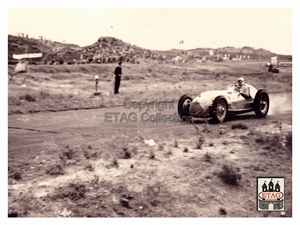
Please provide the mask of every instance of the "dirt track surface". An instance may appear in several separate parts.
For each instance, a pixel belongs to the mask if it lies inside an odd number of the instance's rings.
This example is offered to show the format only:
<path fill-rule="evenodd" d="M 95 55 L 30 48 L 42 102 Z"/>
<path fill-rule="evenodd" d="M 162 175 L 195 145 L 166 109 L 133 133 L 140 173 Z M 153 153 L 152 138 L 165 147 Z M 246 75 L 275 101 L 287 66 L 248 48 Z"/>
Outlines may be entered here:
<path fill-rule="evenodd" d="M 35 143 L 40 144 L 40 140 L 53 140 L 54 142 L 81 137 L 93 139 L 116 136 L 116 137 L 142 132 L 150 139 L 162 138 L 164 134 L 171 132 L 181 132 L 190 127 L 190 123 L 181 122 L 177 115 L 177 102 L 172 102 L 163 109 L 159 110 L 155 108 L 148 110 L 146 108 L 140 110 L 128 103 L 128 106 L 104 108 L 100 109 L 54 112 L 19 115 L 12 115 L 8 117 L 9 138 L 11 138 L 15 141 L 9 143 L 9 150 L 14 152 L 14 149 L 23 146 L 28 142 L 29 147 Z M 250 124 L 254 121 L 262 122 L 275 120 L 286 115 L 291 115 L 292 107 L 291 95 L 285 94 L 270 94 L 270 103 L 269 115 L 263 120 L 257 119 L 254 112 L 230 117 L 226 120 L 226 126 L 229 126 L 237 121 L 243 121 L 243 123 Z M 201 124 L 204 120 L 196 118 L 195 122 Z M 168 116 L 168 123 L 161 117 L 165 115 Z M 272 102 L 274 98 L 277 102 Z M 210 125 L 215 127 L 218 125 Z"/>
<path fill-rule="evenodd" d="M 292 131 L 292 114 L 291 95 L 274 94 L 270 95 L 271 103 L 270 114 L 261 120 L 255 117 L 254 112 L 228 119 L 221 125 L 200 120 L 193 124 L 176 121 L 169 123 L 162 121 L 146 122 L 142 120 L 143 111 L 121 107 L 104 108 L 100 109 L 13 115 L 8 116 L 8 153 L 10 178 L 8 187 L 9 197 L 9 213 L 16 216 L 77 217 L 85 216 L 100 217 L 138 216 L 151 217 L 267 217 L 292 216 L 292 159 L 290 151 L 281 146 L 279 139 L 271 139 Z M 256 176 L 285 176 L 285 213 L 275 212 L 256 212 Z M 220 177 L 224 165 L 231 166 L 238 176 L 237 183 L 231 184 L 224 183 Z M 166 115 L 176 115 L 177 102 L 174 109 L 170 107 L 161 111 L 154 109 L 147 111 L 148 115 L 144 115 L 143 120 L 159 113 Z M 121 122 L 114 117 L 115 113 L 126 114 L 135 113 L 138 121 L 125 121 Z M 264 144 L 258 141 L 265 138 L 266 132 L 272 138 Z M 233 129 L 232 125 L 243 124 L 246 129 Z M 150 146 L 144 141 L 152 139 L 156 146 Z M 285 108 L 279 107 L 284 102 Z M 203 140 L 199 147 L 199 139 Z M 83 152 L 80 157 L 77 152 Z M 27 208 L 21 204 L 28 204 Z M 78 191 L 79 186 L 83 191 Z M 16 174 L 20 173 L 20 179 Z"/>

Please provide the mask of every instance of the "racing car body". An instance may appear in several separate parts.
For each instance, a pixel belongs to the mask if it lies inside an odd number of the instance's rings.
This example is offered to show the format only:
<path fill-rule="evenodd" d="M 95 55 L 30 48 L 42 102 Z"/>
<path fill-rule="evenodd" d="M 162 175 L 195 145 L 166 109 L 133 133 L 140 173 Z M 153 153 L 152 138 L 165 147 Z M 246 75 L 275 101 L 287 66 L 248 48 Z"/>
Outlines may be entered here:
<path fill-rule="evenodd" d="M 268 112 L 269 108 L 269 97 L 267 92 L 263 89 L 258 90 L 254 87 L 252 85 L 246 84 L 250 91 L 250 97 L 245 98 L 241 95 L 236 86 L 232 84 L 227 87 L 226 90 L 214 90 L 203 92 L 198 96 L 193 99 L 190 96 L 186 95 L 181 96 L 178 103 L 178 113 L 183 120 L 188 117 L 205 118 L 212 117 L 215 121 L 219 122 L 223 122 L 223 121 L 229 113 L 236 114 L 249 112 L 254 111 L 257 116 L 261 118 L 266 116 Z"/>

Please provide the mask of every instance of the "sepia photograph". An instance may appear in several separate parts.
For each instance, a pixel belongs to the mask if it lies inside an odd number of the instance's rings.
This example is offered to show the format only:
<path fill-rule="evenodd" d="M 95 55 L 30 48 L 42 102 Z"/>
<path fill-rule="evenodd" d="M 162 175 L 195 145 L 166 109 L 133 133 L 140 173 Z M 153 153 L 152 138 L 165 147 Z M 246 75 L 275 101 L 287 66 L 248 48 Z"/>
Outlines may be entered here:
<path fill-rule="evenodd" d="M 228 1 L 227 6 L 215 0 L 208 4 L 191 5 L 180 3 L 158 5 L 117 2 L 105 6 L 84 4 L 76 6 L 41 4 L 27 6 L 23 3 L 10 5 L 7 9 L 7 31 L 5 37 L 7 53 L 4 69 L 8 71 L 4 81 L 7 86 L 6 107 L 7 156 L 4 161 L 6 165 L 5 208 L 9 223 L 12 217 L 31 218 L 163 218 L 221 219 L 228 218 L 292 218 L 296 215 L 294 210 L 293 167 L 297 162 L 293 152 L 294 147 L 293 134 L 295 123 L 293 119 L 294 82 L 295 44 L 293 40 L 294 15 L 296 11 L 292 0 L 285 4 L 242 5 L 236 1 Z"/>

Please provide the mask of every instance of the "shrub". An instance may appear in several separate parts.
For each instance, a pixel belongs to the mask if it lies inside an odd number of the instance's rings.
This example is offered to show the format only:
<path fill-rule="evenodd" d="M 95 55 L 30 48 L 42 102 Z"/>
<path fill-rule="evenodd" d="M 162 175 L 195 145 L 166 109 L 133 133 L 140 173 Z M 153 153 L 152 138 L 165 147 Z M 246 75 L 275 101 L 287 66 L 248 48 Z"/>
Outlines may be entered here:
<path fill-rule="evenodd" d="M 52 175 L 63 175 L 64 173 L 63 167 L 59 164 L 54 164 L 53 166 L 52 164 L 46 172 L 47 174 Z"/>
<path fill-rule="evenodd" d="M 24 100 L 30 102 L 35 102 L 36 98 L 33 96 L 29 94 L 25 94 L 27 95 L 22 95 L 20 96 L 20 100 Z"/>
<path fill-rule="evenodd" d="M 292 150 L 292 132 L 290 132 L 286 135 L 285 139 L 286 137 L 286 148 L 290 150 Z"/>
<path fill-rule="evenodd" d="M 56 191 L 57 194 L 52 197 L 52 198 L 56 199 L 65 198 L 70 198 L 71 200 L 76 202 L 77 201 L 80 199 L 85 198 L 86 189 L 86 185 L 78 181 L 76 182 L 72 182 L 68 184 L 68 186 L 63 187 L 59 187 Z"/>
<path fill-rule="evenodd" d="M 17 171 L 13 171 L 9 176 L 11 178 L 15 179 L 16 180 L 20 180 L 21 178 L 21 173 Z"/>
<path fill-rule="evenodd" d="M 203 158 L 205 162 L 209 162 L 212 163 L 212 158 L 208 153 L 208 151 L 203 157 Z"/>
<path fill-rule="evenodd" d="M 244 124 L 239 123 L 237 124 L 233 124 L 231 128 L 234 130 L 235 129 L 245 129 L 243 130 L 248 129 L 248 126 Z"/>
<path fill-rule="evenodd" d="M 72 159 L 75 154 L 75 152 L 71 149 L 70 148 L 68 144 L 65 148 L 65 149 L 62 150 L 62 156 L 67 158 L 68 159 Z"/>
<path fill-rule="evenodd" d="M 124 153 L 124 157 L 122 158 L 127 159 L 131 158 L 131 152 L 127 149 L 129 148 L 125 147 L 123 149 Z"/>
<path fill-rule="evenodd" d="M 224 183 L 231 185 L 237 185 L 240 180 L 241 180 L 241 175 L 237 172 L 239 172 L 239 169 L 235 169 L 231 166 L 224 165 L 222 168 L 222 170 L 219 174 L 219 176 Z"/>
<path fill-rule="evenodd" d="M 40 97 L 40 99 L 45 99 L 50 97 L 50 93 L 45 91 L 40 91 L 39 95 Z"/>
<path fill-rule="evenodd" d="M 94 172 L 94 168 L 89 162 L 87 165 L 86 163 L 85 169 L 92 172 L 93 170 Z"/>

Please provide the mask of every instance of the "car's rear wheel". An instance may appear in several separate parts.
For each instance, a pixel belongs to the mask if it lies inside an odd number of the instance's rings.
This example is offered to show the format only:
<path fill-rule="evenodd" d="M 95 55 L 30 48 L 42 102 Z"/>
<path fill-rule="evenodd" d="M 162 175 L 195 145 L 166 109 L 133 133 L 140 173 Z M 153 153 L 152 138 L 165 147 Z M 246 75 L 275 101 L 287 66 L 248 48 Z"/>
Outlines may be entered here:
<path fill-rule="evenodd" d="M 214 121 L 221 123 L 223 122 L 227 115 L 228 109 L 228 104 L 226 100 L 223 96 L 218 96 L 213 102 L 211 113 L 211 115 Z"/>
<path fill-rule="evenodd" d="M 258 90 L 255 96 L 254 103 L 254 107 L 255 113 L 258 117 L 262 118 L 266 116 L 269 110 L 269 98 L 268 93 L 264 90 Z"/>
<path fill-rule="evenodd" d="M 192 98 L 187 95 L 183 95 L 179 100 L 178 105 L 178 113 L 180 117 L 182 120 L 186 120 L 186 121 L 188 120 L 190 116 L 189 111 L 190 103 L 192 102 Z"/>

